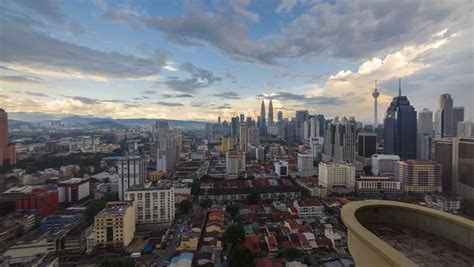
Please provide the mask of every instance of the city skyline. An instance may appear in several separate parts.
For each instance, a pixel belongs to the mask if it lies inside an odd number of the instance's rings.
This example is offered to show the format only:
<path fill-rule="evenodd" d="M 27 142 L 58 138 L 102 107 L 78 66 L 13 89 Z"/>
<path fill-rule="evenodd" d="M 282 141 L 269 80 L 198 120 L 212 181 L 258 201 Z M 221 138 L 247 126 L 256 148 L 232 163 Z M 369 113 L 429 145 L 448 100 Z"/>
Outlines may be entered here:
<path fill-rule="evenodd" d="M 217 116 L 227 119 L 241 113 L 257 119 L 260 101 L 272 99 L 275 112 L 282 111 L 285 117 L 293 117 L 295 110 L 307 110 L 312 114 L 324 114 L 329 117 L 354 115 L 360 121 L 373 122 L 373 81 L 378 80 L 378 96 L 379 123 L 392 99 L 397 93 L 397 79 L 401 76 L 403 91 L 418 112 L 425 108 L 437 110 L 437 96 L 449 92 L 458 106 L 465 106 L 465 119 L 473 118 L 472 63 L 471 57 L 472 21 L 469 2 L 414 3 L 352 2 L 271 1 L 267 2 L 239 1 L 218 4 L 209 2 L 154 4 L 150 2 L 128 3 L 99 1 L 82 3 L 50 1 L 40 6 L 27 1 L 1 3 L 2 19 L 0 65 L 0 106 L 9 112 L 38 112 L 119 118 L 160 118 L 214 121 Z"/>

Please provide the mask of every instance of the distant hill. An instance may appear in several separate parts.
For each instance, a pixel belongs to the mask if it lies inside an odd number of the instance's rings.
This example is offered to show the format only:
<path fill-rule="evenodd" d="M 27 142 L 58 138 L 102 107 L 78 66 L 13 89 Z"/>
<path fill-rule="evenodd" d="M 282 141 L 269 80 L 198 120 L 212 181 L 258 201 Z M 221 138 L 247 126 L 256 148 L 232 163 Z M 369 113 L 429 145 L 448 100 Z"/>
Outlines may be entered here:
<path fill-rule="evenodd" d="M 39 123 L 44 125 L 54 120 L 58 120 L 68 125 L 90 125 L 100 127 L 112 127 L 117 128 L 130 127 L 147 124 L 152 124 L 158 120 L 163 120 L 163 118 L 150 119 L 146 118 L 126 119 L 115 119 L 104 117 L 96 117 L 82 116 L 71 114 L 54 114 L 35 112 L 9 112 L 9 118 L 12 121 L 20 121 L 24 123 L 32 123 L 34 124 Z M 168 120 L 168 123 L 171 128 L 203 128 L 207 122 L 187 120 Z"/>
<path fill-rule="evenodd" d="M 9 128 L 20 128 L 22 126 L 33 126 L 33 123 L 22 121 L 9 119 L 8 122 Z"/>
<path fill-rule="evenodd" d="M 87 123 L 88 127 L 89 126 L 100 128 L 126 128 L 126 126 L 122 124 L 116 122 L 114 121 L 108 120 L 106 121 L 98 121 Z"/>

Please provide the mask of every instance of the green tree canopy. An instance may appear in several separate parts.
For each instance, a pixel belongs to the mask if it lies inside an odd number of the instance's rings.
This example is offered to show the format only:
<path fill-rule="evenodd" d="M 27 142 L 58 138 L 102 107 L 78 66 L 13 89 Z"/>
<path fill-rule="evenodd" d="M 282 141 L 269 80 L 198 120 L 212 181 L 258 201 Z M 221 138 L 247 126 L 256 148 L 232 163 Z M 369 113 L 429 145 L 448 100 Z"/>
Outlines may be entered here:
<path fill-rule="evenodd" d="M 241 266 L 250 267 L 254 267 L 255 265 L 251 253 L 245 246 L 241 245 L 237 245 L 232 248 L 229 254 L 228 263 L 229 263 L 229 267 L 243 267 Z"/>
<path fill-rule="evenodd" d="M 293 261 L 304 256 L 304 252 L 298 249 L 294 248 L 285 248 L 282 252 L 281 256 L 286 260 L 289 261 Z"/>
<path fill-rule="evenodd" d="M 237 223 L 234 223 L 225 229 L 225 231 L 223 235 L 223 239 L 224 243 L 230 243 L 237 244 L 242 241 L 245 237 L 245 233 L 244 229 L 242 225 Z"/>
<path fill-rule="evenodd" d="M 188 200 L 184 200 L 182 201 L 178 204 L 178 206 L 179 210 L 183 213 L 187 214 L 192 208 L 192 203 Z"/>
<path fill-rule="evenodd" d="M 211 199 L 207 198 L 206 198 L 200 201 L 201 208 L 202 207 L 206 208 L 211 206 L 213 202 Z"/>
<path fill-rule="evenodd" d="M 259 203 L 260 201 L 260 194 L 256 193 L 257 192 L 253 192 L 249 194 L 246 199 L 248 204 L 250 205 L 254 205 Z"/>

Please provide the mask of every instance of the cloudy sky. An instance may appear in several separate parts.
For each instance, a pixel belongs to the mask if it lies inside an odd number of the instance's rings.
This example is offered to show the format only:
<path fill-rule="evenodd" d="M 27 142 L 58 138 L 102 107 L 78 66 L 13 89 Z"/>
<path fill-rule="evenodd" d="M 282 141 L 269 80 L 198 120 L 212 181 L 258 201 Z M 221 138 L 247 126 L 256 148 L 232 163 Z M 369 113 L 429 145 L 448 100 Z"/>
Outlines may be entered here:
<path fill-rule="evenodd" d="M 302 0 L 262 1 L 241 0 L 231 1 L 91 1 L 17 0 L 0 2 L 0 106 L 11 112 L 39 112 L 101 116 L 117 118 L 158 118 L 215 120 L 217 116 L 229 117 L 240 113 L 256 116 L 262 100 L 273 99 L 275 109 L 283 111 L 285 117 L 294 116 L 295 110 L 304 109 L 330 117 L 354 115 L 359 121 L 372 121 L 373 101 L 371 94 L 376 79 L 379 85 L 379 121 L 398 88 L 398 77 L 402 77 L 402 91 L 419 111 L 425 107 L 436 111 L 440 93 L 451 93 L 455 106 L 465 106 L 467 119 L 474 115 L 473 1 L 404 1 L 344 0 L 340 1 Z"/>

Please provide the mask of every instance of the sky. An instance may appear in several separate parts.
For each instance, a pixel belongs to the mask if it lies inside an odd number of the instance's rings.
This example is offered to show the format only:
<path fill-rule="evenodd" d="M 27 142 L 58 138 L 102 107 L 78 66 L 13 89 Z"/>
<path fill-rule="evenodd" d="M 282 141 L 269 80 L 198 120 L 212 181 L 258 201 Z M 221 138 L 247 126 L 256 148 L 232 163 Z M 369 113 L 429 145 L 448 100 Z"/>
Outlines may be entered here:
<path fill-rule="evenodd" d="M 261 101 L 273 100 L 274 112 L 282 111 L 285 117 L 294 117 L 295 110 L 309 110 L 310 114 L 323 114 L 327 117 L 355 116 L 358 121 L 373 122 L 374 99 L 371 95 L 377 81 L 379 93 L 379 123 L 383 118 L 387 107 L 398 91 L 398 77 L 402 81 L 401 89 L 418 111 L 426 108 L 437 111 L 440 93 L 452 94 L 455 106 L 464 106 L 466 119 L 474 116 L 473 1 L 440 1 L 307 0 L 163 1 L 113 1 L 99 0 L 93 1 L 17 0 L 0 2 L 0 107 L 10 112 L 38 112 L 119 118 L 160 118 L 213 121 L 220 115 L 224 120 L 241 113 L 257 118 Z"/>

